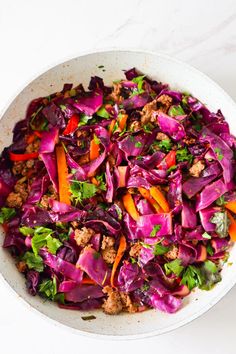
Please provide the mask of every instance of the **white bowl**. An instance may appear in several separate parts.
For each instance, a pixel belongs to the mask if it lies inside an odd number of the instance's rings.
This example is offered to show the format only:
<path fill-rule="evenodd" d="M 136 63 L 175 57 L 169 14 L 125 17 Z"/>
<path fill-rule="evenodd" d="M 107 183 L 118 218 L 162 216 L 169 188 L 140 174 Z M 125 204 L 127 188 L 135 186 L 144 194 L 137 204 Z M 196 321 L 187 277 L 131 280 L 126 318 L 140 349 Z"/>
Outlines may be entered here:
<path fill-rule="evenodd" d="M 122 70 L 135 67 L 140 71 L 159 81 L 169 83 L 172 88 L 190 92 L 208 106 L 210 110 L 215 111 L 220 108 L 230 125 L 232 133 L 236 134 L 236 105 L 232 100 L 222 89 L 206 76 L 192 67 L 171 58 L 165 55 L 133 51 L 106 51 L 84 55 L 53 67 L 38 77 L 19 93 L 4 114 L 0 122 L 1 137 L 0 142 L 0 151 L 11 143 L 12 137 L 11 131 L 17 121 L 24 117 L 27 105 L 33 99 L 40 96 L 46 96 L 53 92 L 61 90 L 64 82 L 77 84 L 82 82 L 86 88 L 91 76 L 97 75 L 103 77 L 106 83 L 110 83 L 114 80 L 122 78 Z M 216 285 L 212 291 L 196 291 L 186 298 L 182 309 L 175 314 L 170 315 L 152 310 L 141 313 L 113 316 L 105 315 L 101 310 L 95 313 L 96 319 L 89 321 L 82 320 L 81 316 L 90 314 L 95 312 L 84 313 L 68 310 L 60 309 L 53 303 L 45 302 L 38 296 L 32 297 L 26 292 L 24 278 L 16 269 L 14 262 L 9 253 L 0 247 L 0 270 L 6 281 L 19 297 L 29 304 L 31 309 L 35 309 L 48 318 L 69 327 L 77 333 L 106 338 L 121 339 L 133 339 L 162 334 L 179 327 L 193 320 L 208 310 L 215 304 L 232 288 L 236 281 L 236 262 L 230 267 L 226 265 L 222 272 L 222 281 Z M 233 247 L 229 261 L 236 259 L 236 248 Z M 103 71 L 99 66 L 104 65 Z M 4 236 L 2 231 L 1 240 Z"/>

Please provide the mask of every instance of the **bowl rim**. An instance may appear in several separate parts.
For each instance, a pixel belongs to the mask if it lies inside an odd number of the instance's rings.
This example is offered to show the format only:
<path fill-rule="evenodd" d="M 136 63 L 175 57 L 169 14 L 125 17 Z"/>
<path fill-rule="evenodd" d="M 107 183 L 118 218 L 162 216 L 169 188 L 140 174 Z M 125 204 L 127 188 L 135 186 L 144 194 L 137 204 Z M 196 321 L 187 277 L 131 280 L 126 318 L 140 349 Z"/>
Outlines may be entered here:
<path fill-rule="evenodd" d="M 13 289 L 2 273 L 0 273 L 2 279 L 6 286 L 14 296 L 20 299 L 21 303 L 31 311 L 46 320 L 50 321 L 54 326 L 62 328 L 71 333 L 84 336 L 90 338 L 104 340 L 115 340 L 119 341 L 128 340 L 134 340 L 148 338 L 171 332 L 176 329 L 180 328 L 190 323 L 201 316 L 206 313 L 222 300 L 225 295 L 236 285 L 236 278 L 229 282 L 215 298 L 211 302 L 206 304 L 201 310 L 194 313 L 191 317 L 183 319 L 183 320 L 160 330 L 155 330 L 141 334 L 113 335 L 94 333 L 87 331 L 74 328 L 50 317 L 31 305 L 27 300 L 18 294 L 16 290 Z M 107 47 L 103 48 L 97 48 L 93 50 L 80 51 L 72 56 L 66 56 L 45 66 L 21 84 L 17 90 L 12 94 L 9 97 L 4 104 L 0 112 L 0 122 L 10 106 L 20 93 L 32 82 L 42 75 L 59 65 L 65 64 L 68 61 L 74 60 L 81 57 L 99 54 L 105 54 L 111 52 L 121 52 L 143 54 L 159 57 L 175 63 L 195 73 L 216 88 L 228 102 L 236 108 L 236 103 L 232 98 L 223 88 L 207 75 L 193 66 L 163 52 L 157 51 L 144 50 L 133 48 L 132 49 L 112 47 Z"/>

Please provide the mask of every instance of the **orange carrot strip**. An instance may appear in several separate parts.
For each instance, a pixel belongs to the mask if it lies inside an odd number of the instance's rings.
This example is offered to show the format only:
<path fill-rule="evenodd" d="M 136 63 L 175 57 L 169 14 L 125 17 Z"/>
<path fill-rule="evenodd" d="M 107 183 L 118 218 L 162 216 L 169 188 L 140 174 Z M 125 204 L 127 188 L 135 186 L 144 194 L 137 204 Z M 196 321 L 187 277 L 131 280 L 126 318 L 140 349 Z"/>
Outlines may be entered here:
<path fill-rule="evenodd" d="M 33 134 L 29 135 L 26 139 L 26 143 L 28 144 L 32 144 L 30 143 L 34 142 L 35 138 L 36 138 L 35 134 Z"/>
<path fill-rule="evenodd" d="M 120 119 L 119 120 L 119 127 L 121 130 L 122 132 L 125 128 L 128 117 L 128 115 L 126 114 L 122 114 Z"/>
<path fill-rule="evenodd" d="M 123 203 L 126 210 L 133 219 L 137 221 L 139 217 L 139 214 L 137 210 L 131 194 L 128 193 L 123 196 Z"/>
<path fill-rule="evenodd" d="M 111 286 L 114 287 L 114 279 L 116 271 L 121 260 L 126 249 L 127 243 L 124 235 L 121 235 L 120 240 L 119 246 L 115 260 L 113 264 L 111 275 Z"/>
<path fill-rule="evenodd" d="M 162 209 L 161 208 L 155 200 L 150 194 L 150 192 L 146 189 L 142 187 L 139 187 L 138 189 L 141 195 L 153 206 L 157 213 L 158 212 L 162 212 Z"/>
<path fill-rule="evenodd" d="M 226 204 L 225 203 L 225 207 L 231 211 L 236 214 L 236 201 L 231 201 Z"/>
<path fill-rule="evenodd" d="M 81 284 L 89 284 L 93 285 L 97 283 L 93 280 L 89 278 L 83 278 Z"/>
<path fill-rule="evenodd" d="M 99 183 L 95 177 L 93 177 L 92 176 L 91 181 L 96 187 L 97 185 L 98 187 Z"/>
<path fill-rule="evenodd" d="M 94 138 L 93 138 L 90 143 L 90 159 L 91 161 L 95 159 L 99 156 L 99 154 L 100 148 L 98 143 L 97 145 L 97 143 Z"/>
<path fill-rule="evenodd" d="M 116 121 L 117 120 L 113 119 L 110 124 L 109 129 L 109 135 L 111 136 L 113 132 L 114 127 L 116 123 Z"/>
<path fill-rule="evenodd" d="M 161 191 L 158 187 L 151 187 L 150 189 L 150 193 L 151 195 L 157 202 L 163 210 L 165 212 L 169 212 L 170 210 L 168 203 L 165 197 Z"/>
<path fill-rule="evenodd" d="M 227 214 L 230 220 L 230 223 L 228 231 L 231 239 L 232 241 L 236 242 L 236 221 L 233 217 L 229 211 L 227 211 Z"/>
<path fill-rule="evenodd" d="M 67 165 L 65 152 L 63 146 L 58 146 L 56 147 L 57 167 L 58 172 L 59 192 L 59 197 L 60 201 L 69 205 L 71 204 L 70 199 L 69 185 L 68 178 L 68 170 Z"/>

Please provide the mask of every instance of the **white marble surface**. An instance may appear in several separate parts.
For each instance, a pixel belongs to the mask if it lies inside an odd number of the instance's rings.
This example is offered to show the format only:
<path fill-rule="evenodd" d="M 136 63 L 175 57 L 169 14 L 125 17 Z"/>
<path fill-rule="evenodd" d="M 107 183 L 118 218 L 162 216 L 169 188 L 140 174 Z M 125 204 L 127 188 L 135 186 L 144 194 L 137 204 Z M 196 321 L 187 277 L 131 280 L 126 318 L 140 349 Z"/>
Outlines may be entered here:
<path fill-rule="evenodd" d="M 77 55 L 84 51 L 110 47 L 134 48 L 165 52 L 191 64 L 207 74 L 217 82 L 236 100 L 236 2 L 232 0 L 200 0 L 196 1 L 186 0 L 121 0 L 117 1 L 45 0 L 18 0 L 6 1 L 0 0 L 0 41 L 1 45 L 0 64 L 0 113 L 4 109 L 16 92 L 32 77 L 55 63 Z M 59 354 L 83 352 L 94 353 L 117 353 L 132 351 L 138 353 L 153 351 L 166 354 L 173 353 L 221 353 L 232 354 L 236 352 L 235 320 L 236 316 L 236 287 L 224 299 L 206 314 L 186 327 L 160 337 L 132 342 L 122 342 L 114 343 L 94 340 L 72 334 L 49 323 L 35 314 L 28 311 L 6 287 L 0 277 L 0 352 L 4 354 L 22 353 L 29 354 L 55 353 Z"/>

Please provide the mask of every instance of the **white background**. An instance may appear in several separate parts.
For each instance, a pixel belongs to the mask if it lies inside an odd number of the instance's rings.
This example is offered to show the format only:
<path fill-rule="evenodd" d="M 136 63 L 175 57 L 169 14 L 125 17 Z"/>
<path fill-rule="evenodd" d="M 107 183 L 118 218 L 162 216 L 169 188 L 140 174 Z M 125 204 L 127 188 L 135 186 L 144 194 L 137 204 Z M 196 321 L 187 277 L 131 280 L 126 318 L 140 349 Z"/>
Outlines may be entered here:
<path fill-rule="evenodd" d="M 109 47 L 135 48 L 165 52 L 193 65 L 207 74 L 218 83 L 236 100 L 236 2 L 227 0 L 172 1 L 168 0 L 96 0 L 92 1 L 70 0 L 18 0 L 0 0 L 0 112 L 2 112 L 18 90 L 31 78 L 56 62 L 78 55 L 83 51 Z M 0 278 L 0 354 L 31 353 L 35 354 L 88 353 L 134 353 L 155 352 L 163 354 L 188 352 L 192 354 L 199 353 L 230 354 L 236 353 L 236 287 L 224 299 L 206 314 L 185 327 L 163 336 L 144 340 L 114 343 L 91 339 L 73 334 L 52 324 L 26 308 L 6 287 L 4 281 Z"/>

